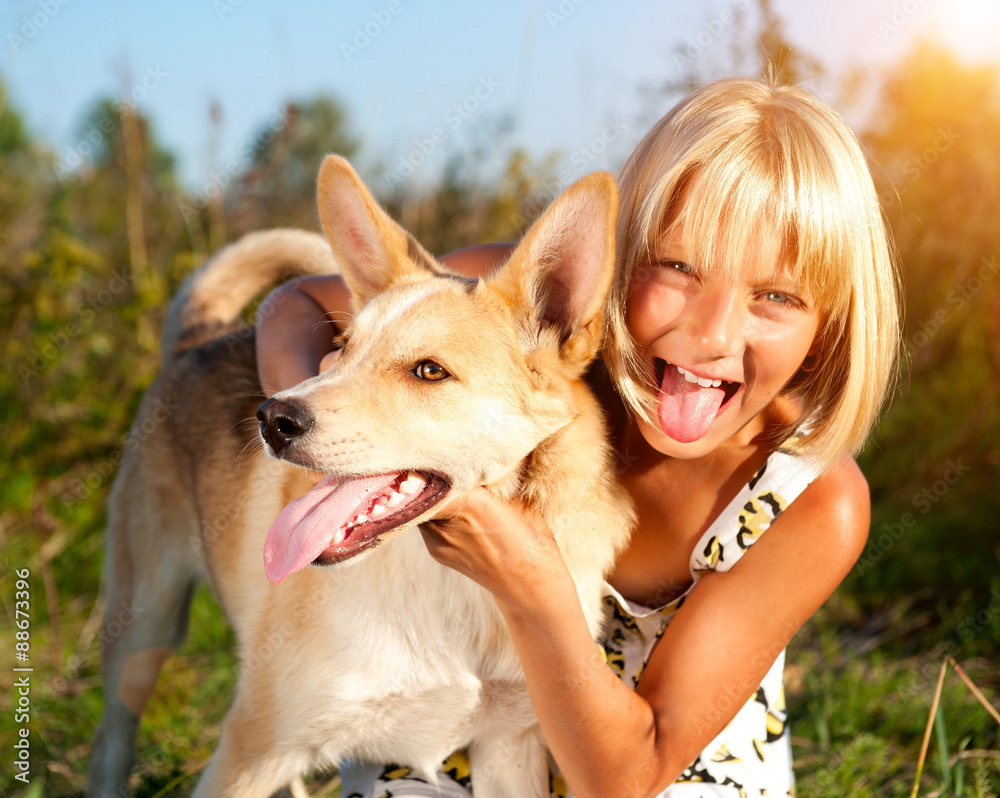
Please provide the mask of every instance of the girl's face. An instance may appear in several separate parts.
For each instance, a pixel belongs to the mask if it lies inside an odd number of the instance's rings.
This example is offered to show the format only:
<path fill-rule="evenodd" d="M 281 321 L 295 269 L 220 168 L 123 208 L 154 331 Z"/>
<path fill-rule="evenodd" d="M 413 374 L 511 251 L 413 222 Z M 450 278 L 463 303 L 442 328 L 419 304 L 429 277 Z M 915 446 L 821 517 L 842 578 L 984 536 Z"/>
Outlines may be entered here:
<path fill-rule="evenodd" d="M 823 316 L 816 303 L 780 264 L 780 240 L 771 232 L 762 230 L 756 252 L 745 263 L 735 264 L 731 276 L 694 262 L 685 231 L 674 231 L 660 238 L 647 263 L 639 267 L 634 276 L 626 317 L 637 351 L 657 389 L 658 427 L 640 420 L 642 435 L 655 450 L 671 456 L 691 459 L 708 453 L 743 430 L 746 442 L 765 430 L 759 414 L 775 399 L 800 368 L 811 349 Z"/>

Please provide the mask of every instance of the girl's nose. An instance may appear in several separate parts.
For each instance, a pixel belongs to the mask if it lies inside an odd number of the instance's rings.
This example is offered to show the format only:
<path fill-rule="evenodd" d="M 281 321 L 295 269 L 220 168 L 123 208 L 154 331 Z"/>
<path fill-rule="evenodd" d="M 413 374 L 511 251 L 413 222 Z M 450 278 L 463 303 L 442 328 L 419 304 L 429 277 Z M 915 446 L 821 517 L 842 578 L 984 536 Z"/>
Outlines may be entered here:
<path fill-rule="evenodd" d="M 705 361 L 713 361 L 738 355 L 742 350 L 745 308 L 739 302 L 735 286 L 726 284 L 718 284 L 714 286 L 703 286 L 697 302 L 687 305 L 690 310 L 688 321 L 691 334 L 696 347 L 696 357 Z"/>

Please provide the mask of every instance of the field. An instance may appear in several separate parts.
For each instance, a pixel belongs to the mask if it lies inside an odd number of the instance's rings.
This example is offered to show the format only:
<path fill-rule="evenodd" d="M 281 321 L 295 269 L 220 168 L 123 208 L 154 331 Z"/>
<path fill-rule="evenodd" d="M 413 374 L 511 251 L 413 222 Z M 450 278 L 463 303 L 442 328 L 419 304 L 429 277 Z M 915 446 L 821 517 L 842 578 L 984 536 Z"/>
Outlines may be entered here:
<path fill-rule="evenodd" d="M 1000 84 L 995 69 L 970 65 L 926 42 L 879 79 L 880 115 L 859 133 L 870 156 L 899 256 L 907 312 L 900 356 L 900 379 L 882 423 L 859 459 L 871 487 L 874 512 L 868 545 L 848 579 L 791 642 L 786 678 L 799 796 L 911 796 L 930 720 L 920 796 L 1000 796 L 1000 724 L 984 703 L 1000 708 L 1000 240 Z M 85 786 L 91 737 L 100 713 L 101 571 L 104 506 L 139 399 L 158 369 L 158 336 L 165 306 L 180 280 L 209 253 L 248 230 L 280 225 L 315 227 L 312 182 L 322 152 L 355 150 L 335 99 L 288 105 L 282 125 L 263 125 L 249 160 L 223 190 L 192 192 L 177 185 L 173 161 L 142 116 L 108 100 L 96 104 L 83 129 L 106 131 L 87 166 L 65 172 L 53 153 L 30 135 L 10 106 L 0 114 L 0 263 L 0 338 L 4 343 L 4 367 L 0 372 L 0 427 L 6 456 L 0 466 L 0 588 L 8 619 L 0 631 L 2 649 L 27 654 L 29 695 L 17 691 L 25 673 L 0 670 L 0 721 L 5 764 L 24 725 L 30 727 L 31 790 L 24 790 L 7 763 L 0 779 L 3 795 L 77 796 Z M 139 797 L 185 795 L 211 752 L 234 682 L 233 638 L 209 591 L 196 597 L 189 639 L 167 666 L 144 719 L 134 786 Z M 511 149 L 500 178 L 479 174 L 477 152 L 458 152 L 440 182 L 416 195 L 397 190 L 379 198 L 435 253 L 477 242 L 513 238 L 552 196 L 556 161 Z M 314 795 L 339 795 L 332 773 L 311 783 Z M 942 669 L 948 663 L 937 714 L 930 715 Z M 117 623 L 129 624 L 143 608 L 122 608 Z M 487 137 L 501 151 L 506 141 L 500 128 Z M 19 599 L 30 602 L 29 619 L 17 614 Z M 30 597 L 15 597 L 22 577 Z"/>

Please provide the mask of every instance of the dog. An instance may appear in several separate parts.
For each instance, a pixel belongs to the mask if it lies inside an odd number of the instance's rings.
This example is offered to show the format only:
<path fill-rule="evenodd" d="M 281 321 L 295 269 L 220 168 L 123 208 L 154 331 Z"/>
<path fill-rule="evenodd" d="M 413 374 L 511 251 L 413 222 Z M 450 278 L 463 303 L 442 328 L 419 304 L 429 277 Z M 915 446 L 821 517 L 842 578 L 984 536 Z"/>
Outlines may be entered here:
<path fill-rule="evenodd" d="M 609 174 L 590 174 L 562 193 L 530 229 L 507 261 L 487 278 L 472 280 L 450 273 L 382 210 L 345 159 L 329 155 L 319 172 L 318 205 L 328 247 L 318 235 L 288 230 L 254 234 L 222 252 L 188 280 L 171 307 L 164 336 L 165 370 L 143 400 L 137 425 L 162 405 L 174 409 L 125 458 L 110 497 L 106 569 L 108 621 L 124 603 L 146 608 L 104 650 L 105 713 L 95 739 L 89 796 L 115 795 L 128 778 L 138 720 L 163 660 L 184 636 L 193 585 L 206 575 L 239 639 L 239 682 L 215 752 L 195 791 L 196 796 L 269 796 L 313 769 L 332 767 L 346 757 L 407 765 L 430 780 L 449 753 L 466 748 L 477 798 L 541 798 L 548 795 L 548 756 L 514 647 L 491 595 L 476 583 L 432 559 L 417 526 L 446 513 L 452 500 L 477 486 L 530 504 L 550 526 L 576 584 L 590 629 L 597 636 L 602 623 L 602 582 L 630 533 L 634 510 L 614 474 L 602 411 L 583 378 L 602 341 L 604 308 L 613 275 L 617 192 Z M 247 300 L 283 275 L 338 271 L 349 289 L 354 315 L 342 333 L 339 358 L 324 372 L 271 398 L 257 409 L 260 439 L 244 425 L 260 395 L 252 336 L 241 333 L 238 316 Z M 268 456 L 248 457 L 243 451 L 262 444 Z M 314 489 L 307 468 L 327 475 Z"/>

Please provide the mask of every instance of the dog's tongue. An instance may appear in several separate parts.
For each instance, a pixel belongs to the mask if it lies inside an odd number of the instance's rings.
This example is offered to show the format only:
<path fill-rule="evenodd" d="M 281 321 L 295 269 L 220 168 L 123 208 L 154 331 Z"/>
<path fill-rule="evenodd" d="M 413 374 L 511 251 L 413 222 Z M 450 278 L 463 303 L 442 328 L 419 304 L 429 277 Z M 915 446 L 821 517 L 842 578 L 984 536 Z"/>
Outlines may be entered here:
<path fill-rule="evenodd" d="M 290 574 L 307 566 L 331 545 L 333 535 L 339 527 L 348 521 L 362 503 L 374 493 L 382 491 L 394 482 L 396 475 L 390 474 L 367 478 L 349 479 L 329 474 L 308 493 L 287 505 L 273 522 L 266 537 L 264 548 L 265 573 L 275 585 Z"/>
<path fill-rule="evenodd" d="M 661 427 L 666 434 L 678 442 L 685 443 L 696 441 L 707 433 L 719 410 L 725 397 L 724 388 L 702 387 L 696 383 L 688 382 L 675 366 L 667 363 L 658 397 L 658 415 Z"/>

